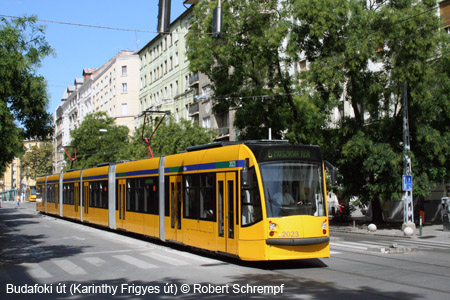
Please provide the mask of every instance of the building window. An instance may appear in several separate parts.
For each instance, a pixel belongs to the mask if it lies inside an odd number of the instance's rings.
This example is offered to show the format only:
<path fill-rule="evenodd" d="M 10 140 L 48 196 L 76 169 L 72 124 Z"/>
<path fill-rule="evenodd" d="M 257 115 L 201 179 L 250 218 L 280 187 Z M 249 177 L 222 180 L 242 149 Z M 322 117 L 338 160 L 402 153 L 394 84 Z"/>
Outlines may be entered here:
<path fill-rule="evenodd" d="M 127 66 L 122 66 L 122 76 L 127 76 Z"/>
<path fill-rule="evenodd" d="M 122 83 L 122 93 L 127 93 L 128 92 L 127 89 L 127 83 Z"/>
<path fill-rule="evenodd" d="M 128 115 L 127 103 L 122 103 L 122 116 L 124 116 Z"/>
<path fill-rule="evenodd" d="M 210 117 L 207 117 L 203 119 L 203 124 L 202 124 L 203 126 L 201 127 L 205 128 L 209 128 L 207 129 L 211 128 L 210 125 Z"/>

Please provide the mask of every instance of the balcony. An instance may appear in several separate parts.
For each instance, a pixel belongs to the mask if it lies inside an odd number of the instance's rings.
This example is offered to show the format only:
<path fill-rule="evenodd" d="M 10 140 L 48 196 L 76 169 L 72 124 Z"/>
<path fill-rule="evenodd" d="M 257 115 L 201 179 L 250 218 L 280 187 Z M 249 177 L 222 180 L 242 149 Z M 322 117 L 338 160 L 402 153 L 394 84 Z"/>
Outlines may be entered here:
<path fill-rule="evenodd" d="M 199 73 L 196 73 L 192 75 L 189 79 L 189 85 L 191 88 L 194 84 L 195 85 L 199 83 Z"/>
<path fill-rule="evenodd" d="M 199 113 L 199 102 L 195 102 L 195 103 L 190 104 L 189 109 L 189 113 L 190 117 L 195 116 L 193 115 L 198 115 Z"/>

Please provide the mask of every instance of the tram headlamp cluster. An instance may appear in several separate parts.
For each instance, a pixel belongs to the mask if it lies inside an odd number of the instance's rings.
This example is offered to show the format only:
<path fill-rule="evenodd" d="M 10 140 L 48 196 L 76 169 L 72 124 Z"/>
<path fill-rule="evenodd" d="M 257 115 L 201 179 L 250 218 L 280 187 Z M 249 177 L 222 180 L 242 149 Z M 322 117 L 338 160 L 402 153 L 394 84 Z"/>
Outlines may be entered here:
<path fill-rule="evenodd" d="M 322 226 L 321 226 L 323 230 L 323 234 L 326 234 L 327 232 L 326 227 L 327 229 L 327 220 L 325 219 L 322 224 Z"/>
<path fill-rule="evenodd" d="M 269 227 L 270 233 L 269 231 L 269 236 L 272 236 L 270 237 L 274 236 L 275 232 L 274 231 L 276 230 L 277 224 L 272 222 L 273 221 L 269 221 Z"/>
<path fill-rule="evenodd" d="M 269 225 L 269 229 L 273 231 L 274 230 L 276 230 L 277 225 L 274 223 L 270 222 Z"/>

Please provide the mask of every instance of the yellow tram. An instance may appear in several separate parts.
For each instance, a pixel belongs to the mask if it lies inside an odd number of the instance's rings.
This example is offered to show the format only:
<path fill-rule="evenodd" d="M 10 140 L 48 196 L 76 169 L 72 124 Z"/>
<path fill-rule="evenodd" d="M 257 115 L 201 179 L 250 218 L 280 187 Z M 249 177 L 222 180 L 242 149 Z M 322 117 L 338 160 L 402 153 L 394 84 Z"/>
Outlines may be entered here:
<path fill-rule="evenodd" d="M 280 141 L 248 141 L 244 142 L 219 142 L 189 148 L 187 152 L 164 157 L 120 163 L 107 164 L 90 169 L 76 170 L 42 177 L 37 180 L 38 210 L 42 212 L 120 230 L 138 233 L 165 241 L 186 245 L 250 261 L 301 259 L 329 257 L 329 232 L 324 165 L 320 148 L 316 146 L 299 146 Z"/>

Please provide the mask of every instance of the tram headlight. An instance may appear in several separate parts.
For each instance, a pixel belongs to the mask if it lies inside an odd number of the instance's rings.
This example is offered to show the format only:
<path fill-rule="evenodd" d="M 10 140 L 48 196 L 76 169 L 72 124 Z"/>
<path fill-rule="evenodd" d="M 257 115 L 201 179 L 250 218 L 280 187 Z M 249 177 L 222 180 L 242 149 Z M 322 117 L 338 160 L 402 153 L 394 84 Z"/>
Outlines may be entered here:
<path fill-rule="evenodd" d="M 326 234 L 327 232 L 326 227 L 327 229 L 327 220 L 325 219 L 322 224 L 322 226 L 321 226 L 323 230 L 323 234 Z"/>
<path fill-rule="evenodd" d="M 269 229 L 273 231 L 276 230 L 277 225 L 274 223 L 270 223 L 269 225 Z"/>

